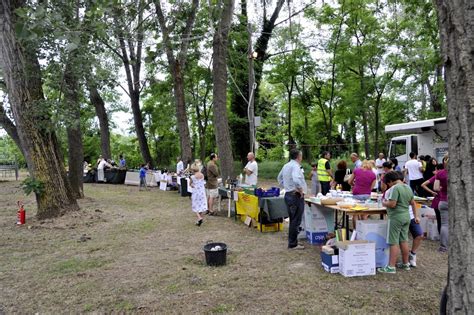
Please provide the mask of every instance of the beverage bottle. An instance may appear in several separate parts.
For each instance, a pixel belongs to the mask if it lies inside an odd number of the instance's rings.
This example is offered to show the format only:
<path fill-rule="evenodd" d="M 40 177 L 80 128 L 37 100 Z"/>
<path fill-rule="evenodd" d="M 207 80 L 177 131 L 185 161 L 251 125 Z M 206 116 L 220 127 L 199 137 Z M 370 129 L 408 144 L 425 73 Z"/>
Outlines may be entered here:
<path fill-rule="evenodd" d="M 377 204 L 378 208 L 382 208 L 382 196 L 379 195 L 377 198 Z"/>

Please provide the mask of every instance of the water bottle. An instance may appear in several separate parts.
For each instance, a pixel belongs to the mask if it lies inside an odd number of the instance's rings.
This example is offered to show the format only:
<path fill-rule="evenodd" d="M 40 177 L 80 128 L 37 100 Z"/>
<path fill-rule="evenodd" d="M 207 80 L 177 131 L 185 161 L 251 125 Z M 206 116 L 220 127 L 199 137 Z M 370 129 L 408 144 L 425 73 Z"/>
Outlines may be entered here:
<path fill-rule="evenodd" d="M 379 195 L 377 198 L 377 202 L 378 208 L 382 208 L 382 196 Z"/>

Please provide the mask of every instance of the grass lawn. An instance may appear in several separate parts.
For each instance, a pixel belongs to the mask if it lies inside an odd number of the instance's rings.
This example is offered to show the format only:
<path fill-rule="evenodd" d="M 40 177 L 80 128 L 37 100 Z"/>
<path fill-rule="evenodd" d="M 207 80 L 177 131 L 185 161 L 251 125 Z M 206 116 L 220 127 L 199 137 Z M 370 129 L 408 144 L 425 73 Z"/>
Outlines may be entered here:
<path fill-rule="evenodd" d="M 81 210 L 53 220 L 38 221 L 34 219 L 35 205 L 33 197 L 24 198 L 18 182 L 0 182 L 0 313 L 117 312 L 150 313 L 294 313 L 437 313 L 440 293 L 447 275 L 447 255 L 437 253 L 437 242 L 425 241 L 418 255 L 418 268 L 392 275 L 351 278 L 325 273 L 320 265 L 319 248 L 309 245 L 304 251 L 294 252 L 287 250 L 287 230 L 276 233 L 260 233 L 224 216 L 206 217 L 202 227 L 194 226 L 195 216 L 190 209 L 190 199 L 179 197 L 177 192 L 162 192 L 155 188 L 147 192 L 138 192 L 137 187 L 121 185 L 85 184 L 86 199 L 80 201 Z M 205 266 L 202 246 L 211 240 L 228 244 L 228 265 L 219 268 Z M 24 199 L 27 212 L 27 225 L 20 227 L 15 226 L 18 199 Z"/>

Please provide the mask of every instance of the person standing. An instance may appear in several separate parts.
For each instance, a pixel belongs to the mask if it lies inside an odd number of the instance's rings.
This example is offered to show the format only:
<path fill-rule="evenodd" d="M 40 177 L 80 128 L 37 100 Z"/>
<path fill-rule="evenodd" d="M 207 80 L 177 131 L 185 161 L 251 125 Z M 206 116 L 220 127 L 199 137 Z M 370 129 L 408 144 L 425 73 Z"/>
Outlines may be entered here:
<path fill-rule="evenodd" d="M 355 153 L 352 153 L 350 157 L 352 162 L 353 162 L 354 166 L 354 170 L 359 168 L 362 167 L 362 161 L 360 159 L 358 154 L 354 152 Z"/>
<path fill-rule="evenodd" d="M 302 171 L 301 173 L 302 152 L 296 149 L 292 149 L 290 152 L 290 161 L 283 166 L 277 178 L 281 187 L 285 189 L 285 194 L 284 199 L 287 206 L 290 221 L 288 237 L 288 249 L 296 250 L 300 250 L 304 249 L 304 246 L 299 244 L 297 238 L 304 211 L 304 196 L 307 191 L 307 186 Z"/>
<path fill-rule="evenodd" d="M 177 161 L 176 170 L 176 174 L 179 176 L 181 176 L 184 171 L 184 164 L 180 156 L 179 158 L 178 156 Z"/>
<path fill-rule="evenodd" d="M 144 190 L 148 190 L 146 180 L 146 176 L 147 170 L 145 164 L 141 164 L 140 166 L 139 175 L 139 181 L 140 179 L 139 186 L 139 191 L 141 191 L 143 186 L 146 189 Z"/>
<path fill-rule="evenodd" d="M 126 161 L 124 157 L 123 158 L 123 154 L 120 154 L 119 157 L 119 168 L 125 168 L 126 166 Z"/>
<path fill-rule="evenodd" d="M 312 163 L 311 166 L 312 168 L 310 173 L 311 187 L 311 192 L 313 196 L 317 196 L 320 191 L 320 187 L 318 178 L 317 169 L 317 163 Z"/>
<path fill-rule="evenodd" d="M 253 152 L 249 152 L 247 156 L 248 162 L 243 170 L 246 176 L 245 179 L 245 184 L 248 185 L 257 185 L 258 177 L 258 165 L 255 159 L 255 156 Z"/>
<path fill-rule="evenodd" d="M 350 174 L 350 169 L 347 168 L 347 162 L 344 160 L 340 160 L 337 165 L 337 169 L 334 174 L 334 180 L 336 185 L 341 185 L 342 191 L 350 191 L 351 189 L 351 185 L 346 181 L 345 180 L 345 176 Z"/>
<path fill-rule="evenodd" d="M 418 218 L 414 201 L 413 193 L 409 187 L 401 181 L 401 177 L 397 172 L 392 171 L 384 175 L 385 184 L 389 187 L 385 194 L 385 198 L 382 205 L 387 208 L 387 213 L 389 220 L 388 235 L 387 242 L 390 246 L 389 262 L 387 266 L 377 269 L 378 272 L 396 274 L 396 262 L 400 247 L 402 254 L 402 263 L 397 266 L 404 270 L 410 270 L 409 255 L 408 236 L 410 221 L 409 207 L 411 204 L 416 219 Z"/>
<path fill-rule="evenodd" d="M 380 183 L 381 177 L 384 172 L 383 167 L 383 163 L 387 162 L 383 153 L 379 153 L 378 157 L 375 161 L 375 165 L 377 170 L 377 175 L 376 173 L 377 179 L 376 187 L 378 191 L 379 189 L 380 191 Z"/>
<path fill-rule="evenodd" d="M 321 191 L 323 195 L 325 195 L 329 192 L 330 188 L 330 184 L 333 177 L 330 164 L 329 162 L 331 157 L 331 155 L 328 151 L 324 151 L 326 152 L 323 152 L 322 157 L 318 162 L 318 166 L 317 170 L 318 174 L 318 178 L 321 185 Z"/>
<path fill-rule="evenodd" d="M 208 215 L 215 215 L 215 211 L 213 209 L 214 204 L 214 200 L 218 197 L 218 180 L 219 172 L 218 167 L 216 163 L 218 161 L 218 157 L 216 153 L 211 153 L 210 160 L 207 165 L 206 170 L 207 179 L 206 186 L 206 190 L 208 205 Z"/>
<path fill-rule="evenodd" d="M 197 217 L 196 225 L 200 227 L 203 222 L 202 214 L 207 210 L 207 203 L 206 196 L 204 175 L 200 171 L 199 166 L 193 166 L 191 169 L 192 174 L 191 179 L 190 185 L 193 189 L 193 192 L 191 198 L 192 207 L 192 211 L 196 213 Z"/>
<path fill-rule="evenodd" d="M 438 209 L 439 209 L 441 225 L 440 228 L 440 243 L 439 252 L 447 252 L 448 248 L 448 228 L 449 224 L 448 199 L 448 177 L 447 164 L 449 160 L 447 153 L 443 159 L 443 164 L 444 168 L 436 172 L 436 174 L 428 181 L 423 183 L 423 188 L 429 192 L 434 196 L 439 198 Z M 426 186 L 427 182 L 433 184 L 433 189 L 430 189 Z M 438 180 L 438 185 L 434 184 Z M 439 189 L 438 192 L 434 190 Z"/>
<path fill-rule="evenodd" d="M 352 191 L 354 199 L 364 201 L 370 198 L 371 192 L 374 185 L 376 181 L 376 177 L 374 173 L 371 168 L 371 164 L 366 160 L 364 160 L 361 168 L 354 170 L 353 174 L 350 177 L 348 181 L 349 185 L 353 186 Z"/>
<path fill-rule="evenodd" d="M 421 190 L 421 186 L 423 183 L 423 179 L 422 166 L 421 162 L 417 160 L 417 156 L 416 153 L 412 152 L 409 155 L 411 159 L 405 163 L 405 176 L 407 172 L 408 174 L 409 183 L 414 193 L 415 193 L 419 196 L 423 196 L 423 192 Z"/>

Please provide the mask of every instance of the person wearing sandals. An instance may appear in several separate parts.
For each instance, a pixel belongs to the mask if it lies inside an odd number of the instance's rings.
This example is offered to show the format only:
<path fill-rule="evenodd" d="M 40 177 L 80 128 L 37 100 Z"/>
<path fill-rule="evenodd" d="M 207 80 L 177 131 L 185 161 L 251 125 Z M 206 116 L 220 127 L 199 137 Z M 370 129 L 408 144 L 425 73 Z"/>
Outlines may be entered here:
<path fill-rule="evenodd" d="M 202 214 L 207 211 L 207 203 L 205 187 L 205 183 L 204 176 L 200 169 L 198 165 L 193 164 L 191 168 L 192 175 L 190 185 L 194 189 L 191 197 L 192 211 L 196 213 L 197 217 L 196 225 L 199 226 L 203 223 L 203 219 Z"/>
<path fill-rule="evenodd" d="M 385 174 L 384 179 L 385 184 L 389 187 L 385 194 L 385 198 L 382 205 L 387 208 L 388 222 L 388 237 L 387 242 L 390 246 L 389 264 L 382 268 L 376 270 L 381 273 L 385 273 L 396 274 L 396 266 L 404 270 L 410 270 L 409 255 L 408 236 L 410 221 L 409 206 L 411 205 L 414 212 L 414 216 L 418 221 L 418 217 L 416 210 L 413 192 L 409 186 L 403 183 L 402 178 L 403 175 L 394 171 Z M 396 264 L 400 248 L 402 255 L 402 263 Z"/>

